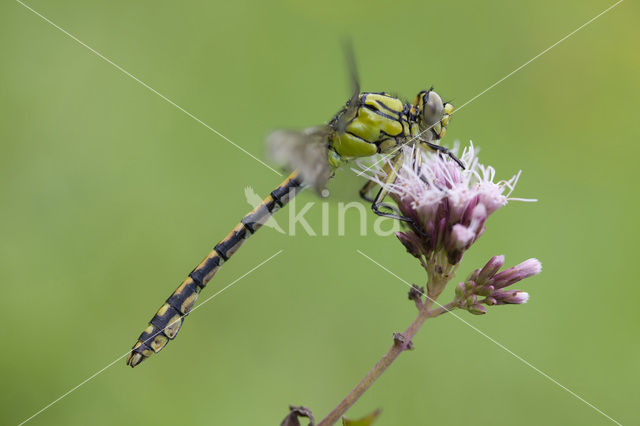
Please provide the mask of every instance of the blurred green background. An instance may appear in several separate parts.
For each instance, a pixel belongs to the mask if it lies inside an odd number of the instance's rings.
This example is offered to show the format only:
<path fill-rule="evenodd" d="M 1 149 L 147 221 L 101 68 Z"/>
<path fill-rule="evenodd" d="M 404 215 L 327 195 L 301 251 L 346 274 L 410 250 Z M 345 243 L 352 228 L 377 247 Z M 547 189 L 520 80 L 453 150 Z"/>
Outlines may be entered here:
<path fill-rule="evenodd" d="M 126 352 L 157 308 L 207 252 L 249 209 L 242 191 L 250 184 L 263 196 L 279 183 L 279 177 L 20 5 L 10 1 L 1 5 L 0 266 L 2 327 L 0 424 L 17 424 Z M 460 278 L 495 254 L 505 254 L 510 266 L 532 256 L 542 259 L 543 274 L 522 284 L 532 296 L 528 305 L 499 307 L 478 318 L 461 311 L 462 317 L 623 424 L 637 423 L 640 371 L 638 257 L 638 100 L 640 96 L 640 6 L 628 0 L 460 111 L 452 120 L 446 142 L 473 140 L 481 149 L 481 161 L 495 166 L 501 179 L 524 170 L 514 196 L 540 198 L 537 204 L 513 203 L 490 218 L 487 232 L 464 258 Z M 364 90 L 393 92 L 412 99 L 416 92 L 433 84 L 444 98 L 460 105 L 612 4 L 608 1 L 466 2 L 271 2 L 29 1 L 29 5 L 261 159 L 264 135 L 273 128 L 306 126 L 326 122 L 348 98 L 349 90 L 340 42 L 347 35 L 353 38 Z M 309 406 L 322 419 L 390 346 L 392 332 L 403 330 L 415 315 L 404 284 L 357 253 L 358 248 L 410 282 L 424 283 L 423 271 L 393 237 L 361 236 L 355 211 L 343 237 L 336 236 L 335 221 L 329 237 L 287 236 L 265 228 L 212 280 L 203 297 L 211 295 L 282 248 L 283 253 L 192 314 L 176 342 L 133 371 L 122 360 L 28 423 L 76 425 L 151 424 L 279 424 L 290 404 Z M 350 412 L 352 418 L 382 407 L 379 425 L 438 424 L 529 425 L 606 424 L 610 421 L 453 317 L 444 316 L 428 323 L 414 341 L 417 350 L 403 355 Z M 319 228 L 321 213 L 318 203 L 306 217 Z M 358 181 L 346 178 L 339 192 L 356 192 Z M 311 191 L 298 201 L 319 201 Z M 330 211 L 336 218 L 338 197 L 331 201 Z"/>

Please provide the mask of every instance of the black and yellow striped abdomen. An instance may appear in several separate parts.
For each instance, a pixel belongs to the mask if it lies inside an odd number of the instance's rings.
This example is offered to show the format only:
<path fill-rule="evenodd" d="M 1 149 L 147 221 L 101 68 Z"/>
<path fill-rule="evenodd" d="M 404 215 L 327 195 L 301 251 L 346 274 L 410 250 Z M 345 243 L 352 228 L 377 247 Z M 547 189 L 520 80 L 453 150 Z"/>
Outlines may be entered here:
<path fill-rule="evenodd" d="M 295 171 L 252 211 L 244 217 L 241 221 L 224 239 L 219 242 L 209 254 L 188 276 L 159 309 L 133 347 L 127 359 L 127 364 L 134 367 L 153 354 L 159 352 L 171 340 L 175 338 L 182 325 L 184 318 L 191 310 L 200 292 L 213 277 L 221 266 L 226 261 L 239 249 L 241 245 L 265 223 L 267 219 L 287 203 L 304 188 Z"/>

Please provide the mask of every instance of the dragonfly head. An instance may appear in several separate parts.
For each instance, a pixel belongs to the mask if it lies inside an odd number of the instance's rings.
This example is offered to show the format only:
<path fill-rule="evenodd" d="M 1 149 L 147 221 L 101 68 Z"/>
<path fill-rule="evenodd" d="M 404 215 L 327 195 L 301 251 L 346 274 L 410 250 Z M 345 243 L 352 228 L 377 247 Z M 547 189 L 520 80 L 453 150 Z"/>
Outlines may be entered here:
<path fill-rule="evenodd" d="M 413 105 L 421 131 L 431 128 L 436 139 L 444 137 L 449 119 L 454 107 L 449 103 L 443 102 L 441 97 L 431 89 L 419 92 L 414 101 Z"/>

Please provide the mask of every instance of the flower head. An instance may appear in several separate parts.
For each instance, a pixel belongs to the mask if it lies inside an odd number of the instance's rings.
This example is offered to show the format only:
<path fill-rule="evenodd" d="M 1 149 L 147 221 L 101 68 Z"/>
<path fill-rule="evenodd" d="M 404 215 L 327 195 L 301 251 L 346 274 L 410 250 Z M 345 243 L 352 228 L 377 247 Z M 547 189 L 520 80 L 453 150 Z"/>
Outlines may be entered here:
<path fill-rule="evenodd" d="M 463 152 L 460 160 L 467 166 L 463 170 L 455 161 L 443 155 L 417 147 L 406 147 L 403 152 L 404 158 L 403 165 L 397 172 L 397 177 L 392 184 L 384 184 L 384 172 L 380 171 L 374 179 L 388 191 L 396 202 L 402 215 L 411 219 L 410 230 L 396 234 L 408 251 L 417 258 L 424 258 L 427 265 L 434 265 L 434 272 L 442 271 L 446 273 L 453 271 L 460 261 L 464 253 L 484 232 L 487 218 L 502 206 L 506 205 L 521 173 L 519 173 L 507 180 L 495 181 L 495 171 L 492 167 L 479 164 L 474 146 L 470 144 Z"/>

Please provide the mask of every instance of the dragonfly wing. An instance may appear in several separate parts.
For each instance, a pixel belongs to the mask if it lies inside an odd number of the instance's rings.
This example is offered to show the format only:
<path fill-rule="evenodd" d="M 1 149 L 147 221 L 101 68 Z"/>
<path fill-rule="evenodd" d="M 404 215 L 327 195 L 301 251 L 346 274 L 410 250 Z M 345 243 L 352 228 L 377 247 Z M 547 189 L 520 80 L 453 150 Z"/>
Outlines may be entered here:
<path fill-rule="evenodd" d="M 328 160 L 328 151 L 329 139 L 333 130 L 327 126 L 315 126 L 302 131 L 280 130 L 272 132 L 267 139 L 268 156 L 276 163 L 290 170 L 298 170 L 305 185 L 313 186 L 319 193 L 323 190 L 332 174 L 332 170 Z"/>
<path fill-rule="evenodd" d="M 360 105 L 360 86 L 356 60 L 352 42 L 346 39 L 343 43 L 343 49 L 348 70 L 352 94 L 346 105 L 337 118 L 336 128 L 339 133 L 344 133 L 348 124 L 355 116 Z"/>

